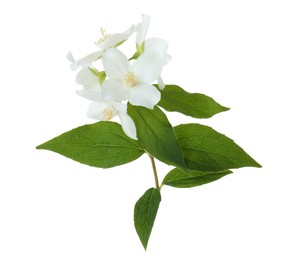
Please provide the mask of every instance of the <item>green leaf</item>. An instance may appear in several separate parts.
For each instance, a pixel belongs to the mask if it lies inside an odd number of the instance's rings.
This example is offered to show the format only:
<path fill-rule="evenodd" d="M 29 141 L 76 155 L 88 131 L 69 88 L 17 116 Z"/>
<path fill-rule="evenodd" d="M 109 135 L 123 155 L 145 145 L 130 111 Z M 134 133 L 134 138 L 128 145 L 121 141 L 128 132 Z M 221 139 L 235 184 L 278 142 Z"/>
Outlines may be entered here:
<path fill-rule="evenodd" d="M 168 111 L 174 111 L 182 113 L 182 114 L 196 118 L 207 118 L 211 117 L 216 114 L 222 112 L 229 110 L 229 108 L 222 106 L 213 99 L 205 95 L 197 93 L 189 93 L 184 90 L 180 87 L 176 85 L 167 85 L 161 92 L 161 99 L 158 105 L 162 107 Z"/>
<path fill-rule="evenodd" d="M 212 172 L 223 171 L 229 169 L 251 166 L 256 167 L 262 167 L 239 146 L 232 140 L 224 135 L 219 133 L 211 128 L 210 127 L 198 124 L 185 124 L 177 126 L 174 128 L 180 144 L 182 148 L 185 161 L 188 168 L 192 170 L 203 171 L 214 171 Z"/>
<path fill-rule="evenodd" d="M 184 163 L 182 152 L 174 131 L 165 114 L 156 106 L 155 106 L 153 110 L 138 106 L 133 106 L 130 104 L 128 104 L 128 113 L 133 120 L 136 126 L 138 139 L 144 149 L 151 155 L 161 161 L 167 164 L 182 168 L 186 168 L 185 161 Z"/>
<path fill-rule="evenodd" d="M 137 141 L 129 138 L 123 131 L 121 126 L 119 124 L 112 122 L 104 122 L 103 121 L 89 125 L 85 125 L 72 130 L 38 146 L 37 149 L 43 149 L 50 150 L 65 156 L 81 163 L 102 168 L 107 168 L 131 162 L 141 156 L 144 152 Z"/>
<path fill-rule="evenodd" d="M 172 186 L 178 188 L 188 188 L 198 186 L 212 182 L 217 180 L 227 175 L 232 173 L 231 171 L 227 170 L 228 171 L 216 172 L 208 172 L 190 171 L 190 176 L 182 171 L 176 168 L 172 170 L 165 176 L 165 177 L 162 183 L 162 185 L 167 185 Z"/>
<path fill-rule="evenodd" d="M 159 190 L 154 188 L 149 188 L 137 202 L 135 205 L 134 212 L 134 223 L 136 231 L 145 249 L 147 248 L 148 241 L 152 230 L 153 226 L 157 213 L 161 199 L 160 191 Z"/>

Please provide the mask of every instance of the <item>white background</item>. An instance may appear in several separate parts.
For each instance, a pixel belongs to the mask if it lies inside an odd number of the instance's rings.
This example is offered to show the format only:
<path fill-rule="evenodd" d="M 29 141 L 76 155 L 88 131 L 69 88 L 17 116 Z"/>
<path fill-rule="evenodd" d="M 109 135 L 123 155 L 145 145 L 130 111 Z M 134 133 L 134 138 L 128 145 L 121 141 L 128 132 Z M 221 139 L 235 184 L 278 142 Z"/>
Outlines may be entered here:
<path fill-rule="evenodd" d="M 0 6 L 0 62 L 1 80 L 0 111 L 1 115 L 0 146 L 1 155 L 0 174 L 0 260 L 7 260 L 49 260 L 140 259 L 196 259 L 209 260 L 278 259 L 295 260 L 294 165 L 294 122 L 295 16 L 294 1 L 279 0 L 215 1 L 134 1 L 130 0 L 120 1 L 36 1 L 23 1 L 1 1 Z M 91 168 L 47 151 L 35 150 L 35 146 L 77 126 L 94 122 L 86 117 L 88 102 L 77 96 L 74 91 L 80 88 L 74 82 L 74 75 L 65 56 L 70 49 L 78 57 L 95 49 L 94 43 L 98 38 L 101 25 L 111 33 L 119 32 L 140 21 L 142 13 L 151 15 L 152 19 L 148 36 L 162 37 L 169 42 L 169 52 L 174 58 L 164 72 L 165 82 L 178 84 L 188 91 L 204 93 L 213 97 L 223 105 L 231 107 L 230 111 L 206 120 L 197 120 L 172 113 L 168 115 L 173 125 L 188 122 L 200 122 L 211 126 L 232 138 L 262 165 L 262 169 L 247 168 L 236 170 L 235 174 L 201 187 L 189 189 L 163 188 L 161 204 L 150 240 L 147 253 L 143 249 L 133 227 L 133 208 L 136 201 L 146 190 L 154 185 L 149 159 L 146 155 L 131 164 L 106 170 Z M 170 168 L 157 162 L 161 180 Z"/>

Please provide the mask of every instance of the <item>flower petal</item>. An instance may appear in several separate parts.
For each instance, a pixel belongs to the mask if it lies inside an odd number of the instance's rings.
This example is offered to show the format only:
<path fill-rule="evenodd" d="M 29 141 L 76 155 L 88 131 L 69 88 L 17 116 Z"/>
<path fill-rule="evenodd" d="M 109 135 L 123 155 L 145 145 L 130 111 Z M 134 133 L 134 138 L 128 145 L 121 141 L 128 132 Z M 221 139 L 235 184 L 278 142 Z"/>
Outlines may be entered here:
<path fill-rule="evenodd" d="M 132 69 L 133 73 L 137 76 L 140 82 L 146 83 L 150 83 L 154 81 L 160 76 L 162 69 L 164 65 L 161 59 L 160 59 L 154 54 L 144 52 L 138 59 L 134 61 L 132 65 Z"/>
<path fill-rule="evenodd" d="M 93 62 L 102 57 L 102 51 L 97 51 L 99 52 L 94 52 L 78 60 L 75 60 L 71 52 L 70 51 L 67 55 L 68 60 L 69 59 L 72 64 L 71 65 L 71 69 L 74 70 L 75 70 L 80 66 L 84 67 L 91 66 Z"/>
<path fill-rule="evenodd" d="M 90 66 L 91 66 L 93 62 L 102 57 L 102 51 L 97 51 L 99 52 L 94 52 L 78 60 L 78 65 L 83 67 Z"/>
<path fill-rule="evenodd" d="M 102 86 L 102 97 L 104 100 L 108 100 L 123 101 L 128 99 L 129 95 L 129 88 L 125 87 L 124 85 L 117 82 L 118 81 L 110 80 L 105 80 Z"/>
<path fill-rule="evenodd" d="M 76 91 L 77 94 L 82 97 L 89 99 L 89 100 L 98 102 L 102 101 L 101 94 L 101 92 L 100 91 L 88 90 L 80 90 Z"/>
<path fill-rule="evenodd" d="M 172 56 L 168 54 L 166 54 L 163 58 L 164 65 L 168 64 L 170 62 L 172 58 Z"/>
<path fill-rule="evenodd" d="M 111 101 L 108 103 L 117 109 L 115 110 L 117 110 L 119 114 L 127 114 L 127 105 L 123 103 L 115 101 Z"/>
<path fill-rule="evenodd" d="M 165 88 L 165 84 L 161 76 L 158 78 L 158 86 L 160 90 L 163 90 Z"/>
<path fill-rule="evenodd" d="M 114 80 L 123 79 L 125 74 L 126 75 L 129 71 L 130 69 L 130 65 L 129 61 L 125 55 L 120 51 L 114 48 L 111 48 L 106 50 L 103 56 L 102 62 L 106 73 L 109 78 Z"/>
<path fill-rule="evenodd" d="M 84 89 L 91 90 L 101 91 L 101 87 L 99 82 L 99 78 L 95 75 L 90 70 L 88 67 L 84 67 L 77 73 L 76 78 L 75 80 L 77 84 L 83 85 Z"/>
<path fill-rule="evenodd" d="M 75 70 L 79 67 L 78 64 L 78 63 L 74 58 L 71 52 L 68 52 L 66 56 L 67 58 L 71 63 L 70 67 L 72 71 L 73 69 L 73 71 Z"/>
<path fill-rule="evenodd" d="M 79 60 L 75 60 L 71 52 L 70 51 L 67 55 L 68 60 L 72 63 L 71 65 L 71 69 L 74 70 L 81 66 L 82 67 L 87 67 L 92 66 L 92 63 L 97 60 L 101 58 L 102 57 L 102 53 L 101 51 L 97 51 L 92 53 L 91 53 L 84 57 Z"/>
<path fill-rule="evenodd" d="M 106 50 L 108 48 L 115 47 L 119 44 L 123 42 L 128 39 L 131 34 L 135 31 L 135 27 L 133 24 L 130 28 L 122 33 L 118 33 L 110 35 L 105 41 L 103 45 L 103 49 Z"/>
<path fill-rule="evenodd" d="M 151 109 L 160 101 L 161 95 L 160 91 L 155 87 L 153 85 L 147 84 L 142 84 L 134 87 L 130 89 L 130 93 L 129 102 L 133 105 L 138 106 L 142 106 Z"/>
<path fill-rule="evenodd" d="M 162 61 L 164 65 L 168 64 L 171 60 L 171 56 L 168 54 L 167 53 L 168 46 L 168 42 L 162 39 L 158 38 L 150 38 L 145 41 L 145 53 L 148 53 L 156 56 L 157 58 L 162 59 Z"/>
<path fill-rule="evenodd" d="M 162 39 L 158 38 L 150 38 L 145 41 L 145 51 L 148 52 L 152 52 L 156 53 L 161 56 L 167 52 L 168 46 L 168 42 Z"/>
<path fill-rule="evenodd" d="M 138 47 L 140 47 L 145 40 L 150 21 L 150 16 L 146 15 L 142 15 L 142 22 L 138 24 L 136 30 L 137 30 L 136 37 L 136 42 Z"/>
<path fill-rule="evenodd" d="M 119 113 L 119 117 L 122 125 L 122 128 L 126 135 L 133 139 L 137 140 L 136 128 L 134 123 L 131 117 L 127 114 L 123 114 Z"/>
<path fill-rule="evenodd" d="M 127 39 L 134 33 L 136 29 L 135 25 L 131 25 L 133 26 L 130 26 L 127 30 L 122 33 L 125 37 L 125 39 Z"/>
<path fill-rule="evenodd" d="M 106 103 L 94 102 L 92 103 L 91 103 L 88 109 L 87 116 L 90 118 L 98 120 L 105 120 L 105 118 L 103 114 L 104 109 L 109 105 Z"/>
<path fill-rule="evenodd" d="M 113 34 L 108 37 L 105 41 L 103 45 L 103 49 L 106 50 L 106 49 L 114 47 L 121 42 L 125 41 L 126 39 L 125 35 L 124 35 L 120 33 L 115 33 L 117 34 Z"/>

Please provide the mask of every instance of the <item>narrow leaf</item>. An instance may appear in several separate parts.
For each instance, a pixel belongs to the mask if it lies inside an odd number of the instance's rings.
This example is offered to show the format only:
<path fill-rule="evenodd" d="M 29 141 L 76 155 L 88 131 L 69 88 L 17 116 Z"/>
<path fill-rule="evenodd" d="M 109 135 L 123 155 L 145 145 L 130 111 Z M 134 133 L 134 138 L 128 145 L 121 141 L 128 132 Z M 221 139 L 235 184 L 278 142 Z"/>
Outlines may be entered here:
<path fill-rule="evenodd" d="M 149 188 L 137 202 L 135 205 L 134 212 L 134 222 L 136 231 L 145 249 L 147 248 L 148 241 L 151 233 L 158 209 L 161 199 L 160 191 L 159 190 L 154 188 Z"/>
<path fill-rule="evenodd" d="M 142 107 L 137 106 L 133 106 L 128 103 L 128 113 L 133 119 L 137 129 L 137 136 L 139 141 L 144 149 L 150 154 L 159 160 L 167 164 L 182 168 L 186 168 L 181 149 L 178 141 L 175 135 L 175 133 L 165 114 L 159 108 L 155 106 L 153 110 Z"/>
<path fill-rule="evenodd" d="M 256 167 L 262 167 L 239 146 L 232 140 L 224 135 L 219 133 L 211 128 L 210 127 L 198 124 L 185 124 L 177 126 L 174 128 L 180 144 L 182 148 L 185 161 L 188 168 L 192 170 L 203 171 L 214 171 L 212 172 L 223 171 L 229 169 L 251 166 Z"/>
<path fill-rule="evenodd" d="M 182 171 L 176 168 L 172 170 L 165 176 L 162 185 L 167 185 L 172 186 L 178 188 L 187 188 L 194 187 L 209 183 L 217 180 L 227 175 L 232 173 L 231 171 L 227 170 L 228 171 L 216 172 L 208 172 L 190 171 L 190 176 Z"/>
<path fill-rule="evenodd" d="M 121 126 L 114 122 L 102 122 L 104 121 L 93 124 L 82 126 L 65 133 L 45 143 L 38 146 L 37 149 L 44 149 L 53 151 L 79 162 L 88 165 L 103 168 L 107 168 L 131 162 L 141 156 L 144 152 L 137 141 L 129 138 L 123 131 Z"/>
<path fill-rule="evenodd" d="M 162 107 L 168 111 L 174 111 L 182 113 L 182 114 L 196 118 L 209 118 L 218 113 L 223 112 L 229 110 L 229 108 L 223 106 L 218 103 L 210 97 L 203 94 L 195 93 L 189 93 L 184 90 L 180 87 L 176 85 L 167 85 L 161 92 L 161 99 L 158 105 Z"/>

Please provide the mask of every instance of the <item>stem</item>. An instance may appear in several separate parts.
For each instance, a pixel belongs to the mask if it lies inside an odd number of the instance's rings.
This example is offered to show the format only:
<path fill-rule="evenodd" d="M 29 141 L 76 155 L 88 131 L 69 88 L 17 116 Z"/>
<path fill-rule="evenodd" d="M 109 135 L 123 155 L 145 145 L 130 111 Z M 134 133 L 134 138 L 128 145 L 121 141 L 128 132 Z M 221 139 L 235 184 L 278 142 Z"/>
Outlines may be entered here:
<path fill-rule="evenodd" d="M 160 188 L 158 178 L 156 167 L 154 157 L 150 155 L 149 156 L 151 160 L 153 171 L 154 175 L 155 183 L 157 189 L 160 190 Z"/>

